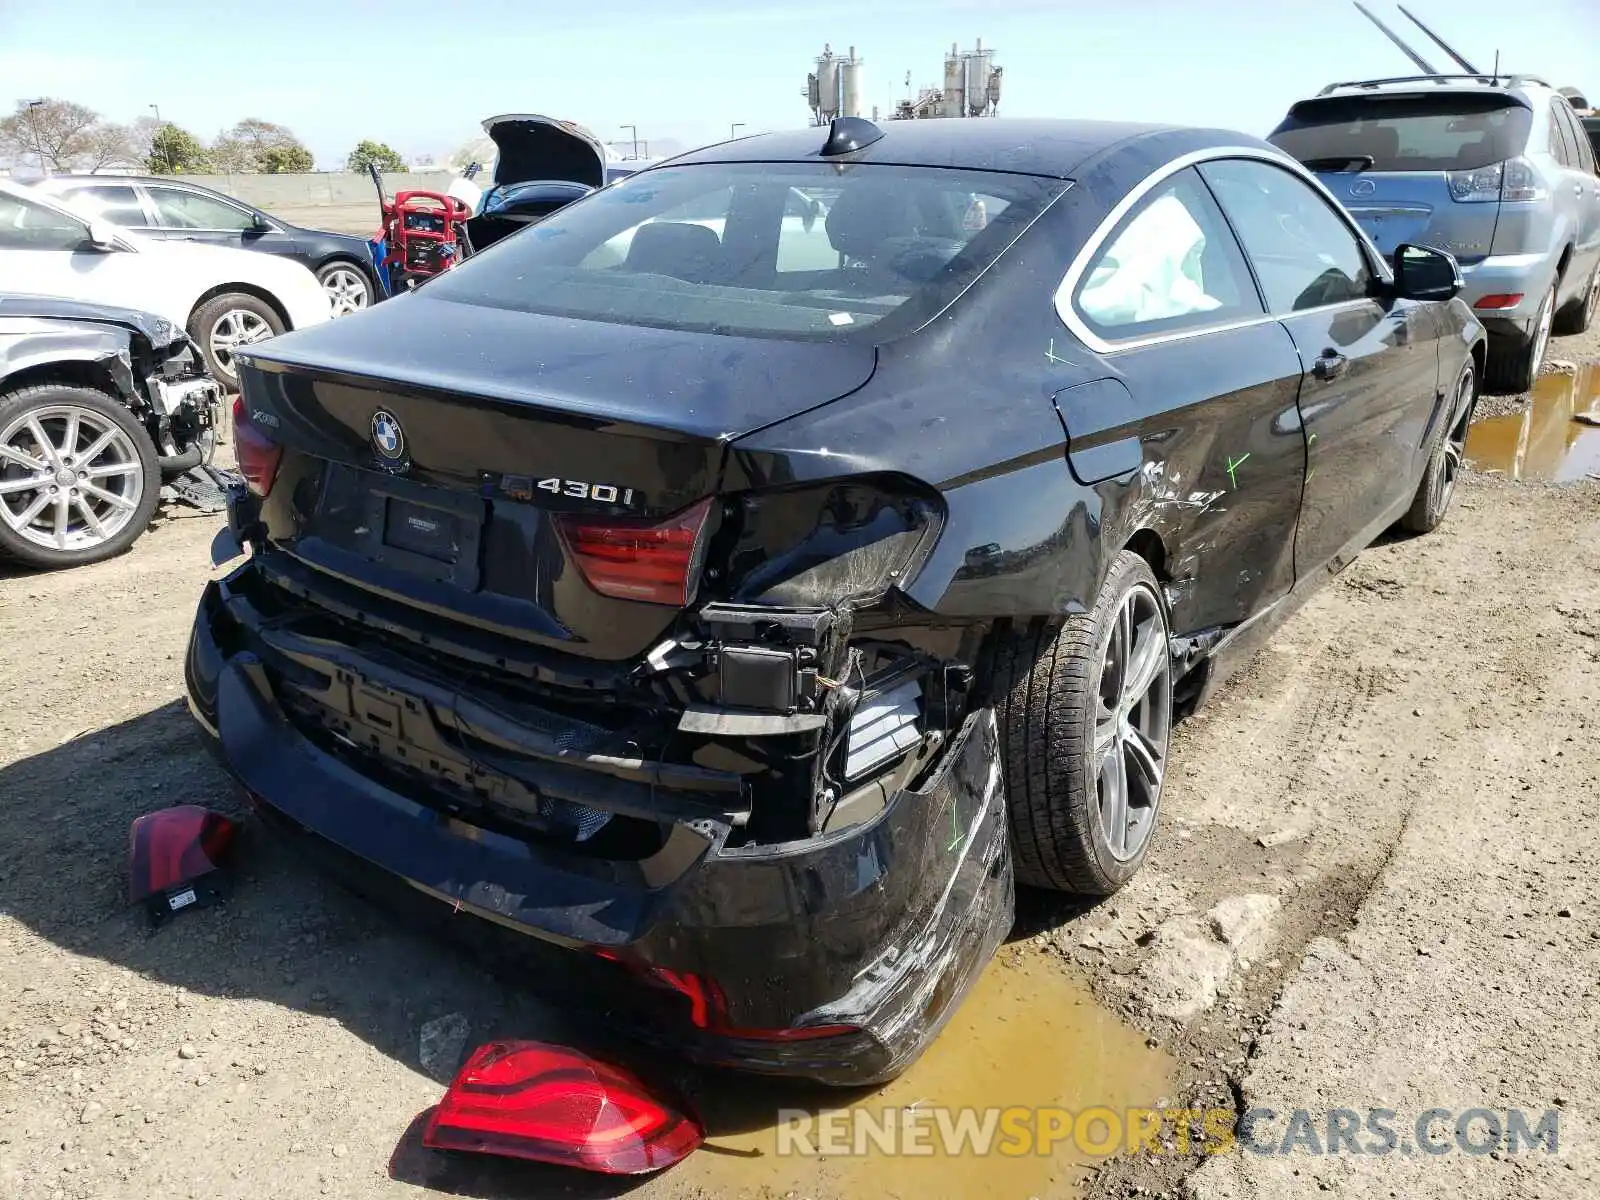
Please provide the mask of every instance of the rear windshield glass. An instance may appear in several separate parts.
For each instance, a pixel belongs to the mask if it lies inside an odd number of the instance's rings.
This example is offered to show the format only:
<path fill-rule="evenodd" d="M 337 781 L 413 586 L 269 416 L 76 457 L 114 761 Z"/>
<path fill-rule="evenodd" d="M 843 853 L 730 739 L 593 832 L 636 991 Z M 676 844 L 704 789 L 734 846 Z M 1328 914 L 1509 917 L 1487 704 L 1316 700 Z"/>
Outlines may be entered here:
<path fill-rule="evenodd" d="M 1533 118 L 1528 109 L 1497 95 L 1454 95 L 1433 97 L 1333 97 L 1299 103 L 1268 139 L 1314 171 L 1442 171 L 1479 169 L 1523 153 Z"/>
<path fill-rule="evenodd" d="M 1067 184 L 1062 181 L 999 173 L 872 164 L 783 163 L 686 165 L 653 169 L 618 182 L 477 254 L 427 284 L 425 296 L 531 312 L 712 333 L 824 340 L 885 339 L 919 326 L 960 293 Z"/>

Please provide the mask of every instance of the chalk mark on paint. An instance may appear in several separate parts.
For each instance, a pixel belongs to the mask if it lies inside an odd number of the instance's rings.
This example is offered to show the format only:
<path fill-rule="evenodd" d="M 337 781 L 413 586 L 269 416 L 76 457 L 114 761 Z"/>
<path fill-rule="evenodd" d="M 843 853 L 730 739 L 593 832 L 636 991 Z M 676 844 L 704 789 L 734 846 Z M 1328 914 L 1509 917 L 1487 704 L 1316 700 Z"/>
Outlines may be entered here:
<path fill-rule="evenodd" d="M 1236 469 L 1244 464 L 1252 455 L 1248 452 L 1235 461 L 1230 455 L 1227 464 L 1227 469 L 1230 479 L 1230 484 L 1236 488 L 1237 484 L 1235 475 Z"/>

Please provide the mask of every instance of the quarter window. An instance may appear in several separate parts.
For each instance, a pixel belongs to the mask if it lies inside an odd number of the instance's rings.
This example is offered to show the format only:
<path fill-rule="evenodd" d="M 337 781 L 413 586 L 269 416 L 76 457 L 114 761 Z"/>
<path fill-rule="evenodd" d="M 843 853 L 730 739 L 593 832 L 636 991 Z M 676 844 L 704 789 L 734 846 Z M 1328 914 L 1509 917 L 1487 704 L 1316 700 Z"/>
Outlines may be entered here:
<path fill-rule="evenodd" d="M 1550 125 L 1549 136 L 1551 152 L 1561 166 L 1572 167 L 1576 165 L 1576 148 L 1560 119 L 1556 108 L 1553 104 L 1550 111 Z"/>
<path fill-rule="evenodd" d="M 1108 340 L 1121 340 L 1205 327 L 1261 315 L 1263 311 L 1242 254 L 1217 205 L 1193 171 L 1185 169 L 1157 189 L 1123 220 L 1082 276 L 1072 301 L 1077 313 L 1090 329 Z"/>
<path fill-rule="evenodd" d="M 148 189 L 164 226 L 183 229 L 246 231 L 254 227 L 254 218 L 249 212 L 210 197 L 180 189 L 155 186 Z"/>
<path fill-rule="evenodd" d="M 1286 170 L 1261 160 L 1225 159 L 1202 164 L 1200 169 L 1244 246 L 1272 313 L 1276 314 L 1362 299 L 1370 294 L 1373 276 L 1367 254 L 1354 231 L 1312 187 Z"/>

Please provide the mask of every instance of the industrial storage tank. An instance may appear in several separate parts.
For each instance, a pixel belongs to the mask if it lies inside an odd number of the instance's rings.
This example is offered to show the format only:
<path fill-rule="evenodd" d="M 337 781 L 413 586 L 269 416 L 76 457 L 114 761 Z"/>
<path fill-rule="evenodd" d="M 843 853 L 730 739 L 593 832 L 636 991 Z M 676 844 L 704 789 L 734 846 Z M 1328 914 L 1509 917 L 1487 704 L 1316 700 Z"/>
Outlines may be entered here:
<path fill-rule="evenodd" d="M 990 73 L 986 90 L 990 114 L 996 114 L 1000 103 L 1002 87 L 1003 67 L 996 67 Z"/>
<path fill-rule="evenodd" d="M 829 121 L 838 115 L 839 78 L 838 69 L 838 60 L 831 54 L 831 48 L 825 46 L 824 52 L 817 62 L 817 74 L 819 98 L 818 109 L 819 114 L 824 121 Z"/>
<path fill-rule="evenodd" d="M 966 58 L 965 95 L 968 116 L 982 116 L 986 112 L 988 100 L 988 88 L 994 51 L 983 49 L 982 40 L 978 39 L 973 53 Z"/>
<path fill-rule="evenodd" d="M 945 117 L 959 117 L 964 115 L 965 75 L 965 63 L 958 50 L 957 44 L 952 43 L 951 51 L 945 60 L 944 83 L 941 110 Z"/>
<path fill-rule="evenodd" d="M 860 116 L 862 61 L 857 59 L 854 46 L 849 49 L 849 58 L 840 64 L 841 88 L 840 114 L 844 116 Z"/>

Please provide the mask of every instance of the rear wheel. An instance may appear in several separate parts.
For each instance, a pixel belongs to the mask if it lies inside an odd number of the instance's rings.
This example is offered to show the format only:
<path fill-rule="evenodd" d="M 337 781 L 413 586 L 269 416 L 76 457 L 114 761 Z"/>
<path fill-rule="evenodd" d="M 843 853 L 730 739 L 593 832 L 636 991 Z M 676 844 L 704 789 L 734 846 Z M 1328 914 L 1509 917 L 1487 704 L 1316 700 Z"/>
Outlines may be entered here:
<path fill-rule="evenodd" d="M 1542 367 L 1552 328 L 1556 290 L 1553 284 L 1538 311 L 1532 332 L 1528 340 L 1520 344 L 1490 343 L 1485 370 L 1485 381 L 1490 390 L 1502 393 L 1521 393 L 1531 389 Z"/>
<path fill-rule="evenodd" d="M 238 292 L 219 295 L 197 307 L 190 320 L 189 332 L 201 348 L 207 366 L 215 378 L 228 390 L 237 390 L 238 379 L 234 356 L 239 349 L 282 333 L 285 325 L 272 306 L 257 296 Z"/>
<path fill-rule="evenodd" d="M 1024 884 L 1084 894 L 1107 895 L 1122 887 L 1143 864 L 1157 819 L 1166 767 L 1172 714 L 1171 677 L 1167 622 L 1158 583 L 1144 559 L 1125 551 L 1115 560 L 1092 611 L 1004 635 L 994 659 L 994 691 L 1001 732 L 1016 876 Z"/>
<path fill-rule="evenodd" d="M 1427 466 L 1410 510 L 1400 519 L 1399 526 L 1409 533 L 1421 534 L 1431 532 L 1441 524 L 1452 500 L 1454 488 L 1464 459 L 1465 444 L 1475 404 L 1473 367 L 1470 362 L 1465 365 L 1451 394 Z"/>
<path fill-rule="evenodd" d="M 42 385 L 0 394 L 0 551 L 31 566 L 46 568 L 72 567 L 99 561 L 125 551 L 147 528 L 159 501 L 160 475 L 156 451 L 146 431 L 116 399 L 89 387 Z"/>
<path fill-rule="evenodd" d="M 335 318 L 357 312 L 372 304 L 374 292 L 372 284 L 364 272 L 355 264 L 345 261 L 335 261 L 318 268 L 316 274 L 329 298 L 331 313 Z"/>
<path fill-rule="evenodd" d="M 1593 322 L 1596 312 L 1600 307 L 1600 262 L 1591 274 L 1585 292 L 1555 317 L 1552 328 L 1556 335 L 1565 336 L 1581 334 L 1587 331 Z"/>

